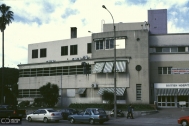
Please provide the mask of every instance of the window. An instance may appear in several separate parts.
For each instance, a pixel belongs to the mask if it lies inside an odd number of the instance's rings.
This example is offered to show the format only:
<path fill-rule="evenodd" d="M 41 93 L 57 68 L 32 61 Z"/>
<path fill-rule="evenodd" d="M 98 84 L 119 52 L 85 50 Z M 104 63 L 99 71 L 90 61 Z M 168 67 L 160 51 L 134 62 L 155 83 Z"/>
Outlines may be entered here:
<path fill-rule="evenodd" d="M 91 43 L 87 43 L 87 53 L 92 53 L 91 46 L 92 46 Z"/>
<path fill-rule="evenodd" d="M 162 52 L 162 48 L 161 47 L 157 47 L 156 50 L 156 52 Z"/>
<path fill-rule="evenodd" d="M 77 55 L 77 45 L 70 45 L 70 55 Z"/>
<path fill-rule="evenodd" d="M 46 48 L 44 49 L 40 49 L 40 57 L 43 58 L 41 57 L 46 57 Z"/>
<path fill-rule="evenodd" d="M 172 47 L 171 50 L 171 52 L 177 52 L 177 47 Z"/>
<path fill-rule="evenodd" d="M 136 84 L 136 100 L 141 100 L 141 84 Z"/>
<path fill-rule="evenodd" d="M 171 74 L 171 68 L 173 67 L 158 67 L 158 74 Z"/>
<path fill-rule="evenodd" d="M 96 50 L 100 50 L 104 49 L 103 46 L 104 46 L 103 43 L 104 45 L 103 40 L 100 40 L 95 42 L 96 48 Z"/>
<path fill-rule="evenodd" d="M 185 52 L 185 47 L 178 47 L 178 52 Z"/>
<path fill-rule="evenodd" d="M 32 50 L 32 58 L 38 58 L 38 49 L 34 49 L 36 50 Z"/>
<path fill-rule="evenodd" d="M 68 55 L 68 46 L 62 46 L 61 49 L 61 56 Z"/>
<path fill-rule="evenodd" d="M 113 49 L 114 47 L 114 40 L 113 39 L 109 39 L 105 41 L 105 49 Z"/>
<path fill-rule="evenodd" d="M 170 52 L 170 48 L 162 48 L 162 52 Z"/>

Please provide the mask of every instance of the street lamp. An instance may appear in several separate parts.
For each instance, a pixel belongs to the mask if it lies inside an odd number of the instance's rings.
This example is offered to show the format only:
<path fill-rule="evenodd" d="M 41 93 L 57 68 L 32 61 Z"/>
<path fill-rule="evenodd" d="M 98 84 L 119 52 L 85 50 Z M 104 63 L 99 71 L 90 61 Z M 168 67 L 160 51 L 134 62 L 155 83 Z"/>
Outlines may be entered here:
<path fill-rule="evenodd" d="M 109 10 L 104 6 L 106 5 L 102 5 L 102 8 L 106 9 L 110 14 L 113 20 L 113 24 L 114 36 L 114 116 L 116 119 L 117 115 L 117 107 L 116 92 L 116 40 L 115 27 L 114 20 L 112 15 Z"/>

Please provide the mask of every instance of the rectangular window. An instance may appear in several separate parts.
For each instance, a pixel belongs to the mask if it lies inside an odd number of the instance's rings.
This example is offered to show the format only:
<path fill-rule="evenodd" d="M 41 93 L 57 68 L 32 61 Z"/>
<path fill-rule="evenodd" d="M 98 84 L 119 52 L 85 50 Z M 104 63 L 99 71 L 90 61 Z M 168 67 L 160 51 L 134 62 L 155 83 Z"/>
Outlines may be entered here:
<path fill-rule="evenodd" d="M 61 56 L 68 55 L 68 46 L 62 46 L 61 49 Z"/>
<path fill-rule="evenodd" d="M 170 48 L 162 48 L 162 52 L 170 52 Z"/>
<path fill-rule="evenodd" d="M 70 45 L 70 55 L 77 55 L 77 45 Z"/>
<path fill-rule="evenodd" d="M 46 57 L 46 48 L 42 49 L 40 49 L 40 58 L 45 57 Z"/>
<path fill-rule="evenodd" d="M 114 40 L 113 39 L 109 39 L 105 41 L 105 49 L 113 49 L 114 47 Z"/>
<path fill-rule="evenodd" d="M 185 47 L 178 47 L 178 52 L 185 52 Z"/>
<path fill-rule="evenodd" d="M 87 53 L 92 53 L 91 46 L 92 48 L 92 44 L 91 43 L 87 43 Z"/>
<path fill-rule="evenodd" d="M 158 67 L 158 74 L 171 74 L 171 68 L 173 67 Z"/>
<path fill-rule="evenodd" d="M 161 47 L 157 47 L 156 50 L 156 52 L 162 52 L 162 48 Z"/>
<path fill-rule="evenodd" d="M 34 49 L 36 50 L 32 50 L 32 58 L 38 58 L 38 49 Z"/>
<path fill-rule="evenodd" d="M 171 50 L 171 52 L 177 52 L 177 47 L 172 47 Z"/>
<path fill-rule="evenodd" d="M 100 50 L 105 49 L 102 47 L 104 47 L 103 43 L 104 44 L 103 40 L 100 40 L 95 42 L 96 48 L 96 50 Z"/>
<path fill-rule="evenodd" d="M 141 84 L 136 84 L 136 100 L 141 100 Z"/>

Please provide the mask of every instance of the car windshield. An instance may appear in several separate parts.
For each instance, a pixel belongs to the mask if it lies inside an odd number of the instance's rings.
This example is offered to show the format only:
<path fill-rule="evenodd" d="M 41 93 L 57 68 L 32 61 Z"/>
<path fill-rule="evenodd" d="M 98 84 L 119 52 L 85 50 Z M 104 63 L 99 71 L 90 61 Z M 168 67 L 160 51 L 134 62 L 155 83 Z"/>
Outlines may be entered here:
<path fill-rule="evenodd" d="M 106 114 L 106 112 L 102 109 L 94 109 L 92 110 L 95 115 L 102 114 Z"/>
<path fill-rule="evenodd" d="M 46 111 L 50 112 L 56 112 L 56 110 L 55 110 L 54 110 L 51 109 Z"/>

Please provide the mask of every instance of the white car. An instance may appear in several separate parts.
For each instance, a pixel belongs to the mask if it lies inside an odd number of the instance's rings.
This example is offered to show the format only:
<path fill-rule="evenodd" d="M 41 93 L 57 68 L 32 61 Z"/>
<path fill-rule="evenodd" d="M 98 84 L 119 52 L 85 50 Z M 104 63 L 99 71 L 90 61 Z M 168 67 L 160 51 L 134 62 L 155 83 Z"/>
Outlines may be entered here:
<path fill-rule="evenodd" d="M 35 121 L 42 121 L 46 123 L 49 121 L 51 121 L 60 122 L 58 121 L 62 119 L 62 117 L 61 113 L 56 111 L 56 110 L 49 108 L 50 109 L 46 108 L 48 109 L 39 109 L 30 114 L 29 113 L 26 117 L 26 120 L 28 120 L 28 122 Z"/>

